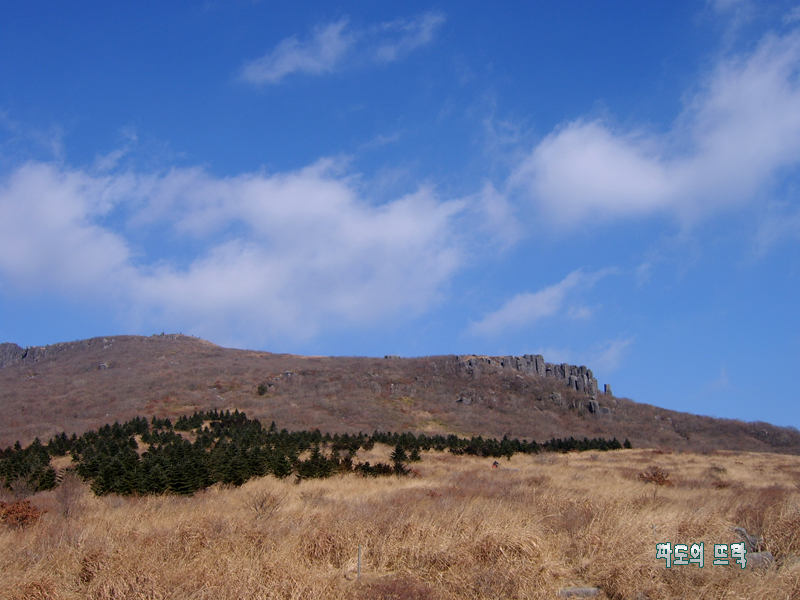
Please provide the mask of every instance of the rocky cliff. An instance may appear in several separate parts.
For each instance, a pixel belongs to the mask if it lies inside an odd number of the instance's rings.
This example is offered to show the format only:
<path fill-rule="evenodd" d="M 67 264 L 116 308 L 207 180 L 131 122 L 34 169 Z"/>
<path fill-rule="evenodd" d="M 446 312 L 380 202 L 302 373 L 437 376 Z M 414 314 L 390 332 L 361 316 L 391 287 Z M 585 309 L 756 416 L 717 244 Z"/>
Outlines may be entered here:
<path fill-rule="evenodd" d="M 542 355 L 533 355 L 494 357 L 474 355 L 458 356 L 458 367 L 461 371 L 477 378 L 482 371 L 489 370 L 511 369 L 539 377 L 556 379 L 564 382 L 565 386 L 586 394 L 594 399 L 598 396 L 598 384 L 591 370 L 584 366 L 570 365 L 566 363 L 556 364 L 545 362 Z M 610 388 L 606 385 L 606 391 L 610 394 Z"/>
<path fill-rule="evenodd" d="M 98 345 L 105 348 L 114 342 L 114 338 L 93 338 L 87 340 L 59 343 L 42 347 L 34 346 L 23 348 L 13 343 L 0 343 L 0 368 L 18 363 L 31 364 L 79 350 L 85 350 L 94 345 Z"/>

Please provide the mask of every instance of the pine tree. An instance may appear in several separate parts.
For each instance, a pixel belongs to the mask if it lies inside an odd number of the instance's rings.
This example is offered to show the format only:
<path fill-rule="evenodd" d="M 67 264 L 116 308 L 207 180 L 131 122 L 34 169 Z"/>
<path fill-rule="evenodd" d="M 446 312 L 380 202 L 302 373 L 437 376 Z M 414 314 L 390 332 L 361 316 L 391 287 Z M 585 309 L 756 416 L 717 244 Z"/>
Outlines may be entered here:
<path fill-rule="evenodd" d="M 405 450 L 401 444 L 397 444 L 390 456 L 393 463 L 393 468 L 396 475 L 405 475 L 408 471 L 403 463 L 408 461 L 408 457 Z"/>

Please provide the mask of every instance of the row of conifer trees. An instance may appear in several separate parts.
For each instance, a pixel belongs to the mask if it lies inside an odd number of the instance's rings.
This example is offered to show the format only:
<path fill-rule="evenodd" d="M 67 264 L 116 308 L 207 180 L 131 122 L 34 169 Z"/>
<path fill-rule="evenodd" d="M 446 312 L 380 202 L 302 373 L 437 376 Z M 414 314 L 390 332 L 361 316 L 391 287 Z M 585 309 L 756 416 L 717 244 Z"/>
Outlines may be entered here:
<path fill-rule="evenodd" d="M 581 439 L 553 439 L 543 444 L 505 437 L 501 439 L 400 433 L 323 434 L 318 430 L 290 432 L 285 429 L 279 431 L 274 422 L 265 429 L 257 419 L 248 419 L 245 413 L 213 410 L 180 417 L 174 424 L 168 419 L 137 417 L 123 424 L 106 425 L 78 436 L 61 433 L 43 445 L 38 439 L 25 448 L 18 443 L 0 452 L 0 478 L 8 487 L 14 480 L 25 479 L 33 490 L 44 490 L 57 486 L 56 472 L 50 465 L 50 457 L 71 454 L 75 470 L 100 495 L 114 493 L 122 495 L 163 494 L 167 493 L 189 495 L 216 483 L 238 486 L 252 478 L 273 475 L 281 479 L 293 475 L 299 479 L 327 477 L 337 473 L 355 472 L 364 476 L 403 475 L 409 472 L 407 463 L 419 461 L 421 451 L 434 450 L 485 457 L 510 457 L 517 453 L 529 454 L 544 451 L 565 452 L 573 450 L 612 450 L 630 446 L 629 440 Z M 357 459 L 358 450 L 371 450 L 376 443 L 392 446 L 391 464 L 362 462 Z M 140 443 L 148 446 L 140 453 Z"/>

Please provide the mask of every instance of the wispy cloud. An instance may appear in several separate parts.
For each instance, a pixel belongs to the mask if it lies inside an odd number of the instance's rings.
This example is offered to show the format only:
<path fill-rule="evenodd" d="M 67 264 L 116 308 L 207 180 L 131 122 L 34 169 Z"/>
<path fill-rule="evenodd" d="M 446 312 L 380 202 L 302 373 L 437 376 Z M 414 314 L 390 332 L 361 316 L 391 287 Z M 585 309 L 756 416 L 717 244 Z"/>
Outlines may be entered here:
<path fill-rule="evenodd" d="M 607 372 L 617 369 L 621 364 L 624 357 L 630 346 L 634 341 L 634 337 L 620 338 L 608 341 L 592 354 L 590 358 L 590 362 L 594 368 Z"/>
<path fill-rule="evenodd" d="M 25 156 L 33 154 L 45 156 L 49 159 L 60 161 L 64 159 L 64 138 L 65 132 L 61 126 L 55 125 L 45 129 L 28 125 L 11 118 L 7 111 L 0 110 L 0 161 L 6 153 L 18 159 L 20 155 Z"/>
<path fill-rule="evenodd" d="M 253 83 L 268 84 L 278 84 L 285 76 L 295 72 L 318 75 L 335 71 L 357 39 L 351 34 L 346 34 L 347 21 L 343 20 L 315 28 L 310 39 L 301 42 L 295 36 L 285 39 L 272 51 L 260 58 L 244 65 L 241 74 L 244 79 Z"/>
<path fill-rule="evenodd" d="M 714 379 L 706 384 L 705 389 L 711 391 L 715 391 L 724 390 L 732 387 L 729 378 L 726 368 L 721 366 L 718 376 Z"/>
<path fill-rule="evenodd" d="M 151 328 L 161 322 L 220 341 L 261 345 L 275 339 L 306 339 L 322 330 L 345 326 L 359 327 L 419 314 L 441 300 L 443 287 L 461 266 L 462 254 L 452 219 L 465 208 L 461 201 L 440 201 L 429 187 L 378 205 L 359 195 L 353 176 L 334 161 L 324 160 L 301 170 L 276 174 L 248 173 L 221 180 L 198 168 L 174 169 L 166 173 L 99 173 L 36 162 L 25 164 L 0 181 L 0 285 L 21 293 L 49 293 L 92 300 L 117 309 L 121 320 L 132 320 Z M 175 254 L 141 255 L 136 242 L 156 229 L 168 244 L 193 248 L 193 257 L 183 263 Z"/>
<path fill-rule="evenodd" d="M 415 50 L 431 42 L 437 29 L 445 20 L 444 14 L 436 12 L 429 12 L 417 17 L 386 22 L 364 28 L 352 27 L 346 19 L 314 28 L 309 38 L 302 41 L 295 36 L 284 39 L 274 49 L 258 59 L 246 63 L 241 70 L 241 77 L 248 82 L 259 84 L 278 84 L 288 75 L 295 73 L 318 75 L 334 72 L 363 62 L 386 63 L 398 60 Z"/>
<path fill-rule="evenodd" d="M 379 62 L 391 62 L 399 59 L 416 49 L 432 42 L 436 31 L 445 21 L 444 14 L 437 12 L 429 12 L 417 17 L 386 22 L 371 29 L 377 43 L 372 52 L 373 59 Z"/>
<path fill-rule="evenodd" d="M 560 282 L 533 293 L 527 292 L 516 295 L 505 303 L 497 310 L 488 314 L 481 320 L 470 324 L 466 332 L 475 335 L 494 336 L 515 328 L 529 326 L 541 319 L 555 315 L 563 310 L 569 293 L 579 288 L 588 289 L 601 279 L 616 271 L 611 268 L 588 274 L 579 269 L 570 273 Z M 573 317 L 584 318 L 588 315 L 576 306 L 572 312 Z"/>
<path fill-rule="evenodd" d="M 602 120 L 574 120 L 550 134 L 523 160 L 510 178 L 511 188 L 523 190 L 538 209 L 554 223 L 568 228 L 592 221 L 651 215 L 657 213 L 672 214 L 689 223 L 716 211 L 749 202 L 767 187 L 780 169 L 800 164 L 800 31 L 795 30 L 785 35 L 768 34 L 750 54 L 732 56 L 718 64 L 699 91 L 690 98 L 683 113 L 666 135 L 640 130 L 621 130 Z"/>
<path fill-rule="evenodd" d="M 800 212 L 794 211 L 785 205 L 772 207 L 760 221 L 754 240 L 753 250 L 752 254 L 754 259 L 762 258 L 777 245 L 787 240 L 800 240 Z"/>

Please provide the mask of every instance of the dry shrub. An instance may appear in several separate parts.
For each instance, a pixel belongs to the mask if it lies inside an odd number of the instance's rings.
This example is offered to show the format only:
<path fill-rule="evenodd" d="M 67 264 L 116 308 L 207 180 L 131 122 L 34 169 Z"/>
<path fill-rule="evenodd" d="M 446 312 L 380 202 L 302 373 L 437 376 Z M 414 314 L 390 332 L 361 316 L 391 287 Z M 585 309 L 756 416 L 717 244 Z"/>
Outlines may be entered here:
<path fill-rule="evenodd" d="M 23 528 L 37 522 L 45 511 L 41 510 L 36 507 L 28 500 L 18 500 L 10 503 L 0 502 L 0 522 L 1 522 L 13 528 Z"/>
<path fill-rule="evenodd" d="M 525 478 L 524 483 L 534 488 L 544 486 L 550 481 L 550 477 L 546 475 L 542 474 L 535 474 Z"/>
<path fill-rule="evenodd" d="M 654 483 L 661 486 L 669 486 L 674 485 L 670 479 L 670 474 L 657 466 L 651 466 L 646 470 L 638 474 L 638 478 L 645 483 Z"/>
<path fill-rule="evenodd" d="M 572 537 L 584 531 L 592 522 L 595 517 L 595 508 L 591 501 L 578 501 L 568 500 L 558 504 L 553 514 L 545 517 L 545 521 L 549 526 L 550 531 L 555 533 L 562 532 L 566 532 Z"/>
<path fill-rule="evenodd" d="M 733 514 L 733 518 L 736 525 L 744 528 L 752 535 L 759 537 L 764 537 L 765 525 L 775 512 L 780 510 L 789 495 L 789 491 L 779 486 L 770 486 L 743 494 Z"/>
<path fill-rule="evenodd" d="M 506 532 L 490 532 L 475 543 L 471 549 L 472 556 L 480 563 L 487 565 L 496 565 L 501 568 L 503 563 L 511 565 L 518 561 L 531 559 L 539 554 L 536 542 L 532 539 Z"/>
<path fill-rule="evenodd" d="M 347 547 L 338 530 L 330 527 L 318 526 L 310 529 L 302 535 L 300 544 L 301 554 L 310 564 L 315 565 L 323 564 L 338 568 L 342 567 L 352 553 L 355 547 Z"/>
<path fill-rule="evenodd" d="M 518 598 L 522 582 L 517 574 L 510 570 L 496 567 L 486 566 L 481 568 L 472 569 L 467 580 L 466 588 L 459 597 L 468 598 L 472 597 L 483 598 Z"/>
<path fill-rule="evenodd" d="M 249 493 L 244 502 L 245 506 L 256 519 L 270 518 L 285 502 L 286 499 L 266 490 L 257 490 Z"/>
<path fill-rule="evenodd" d="M 717 524 L 709 519 L 707 515 L 701 513 L 688 515 L 678 521 L 676 531 L 678 540 L 686 540 L 690 541 L 706 539 L 713 531 L 713 529 Z"/>
<path fill-rule="evenodd" d="M 47 581 L 34 581 L 27 584 L 16 594 L 11 597 L 11 600 L 53 600 L 59 597 L 54 590 L 55 586 L 51 583 Z"/>
<path fill-rule="evenodd" d="M 84 501 L 84 497 L 88 492 L 88 487 L 73 470 L 68 470 L 64 474 L 59 485 L 54 492 L 54 497 L 57 503 L 59 512 L 65 519 L 73 519 L 79 515 L 83 507 Z"/>
<path fill-rule="evenodd" d="M 414 578 L 407 574 L 386 578 L 364 585 L 356 597 L 360 600 L 433 600 L 438 597 L 434 590 L 425 583 Z"/>
<path fill-rule="evenodd" d="M 660 581 L 660 575 L 655 566 L 647 566 L 630 562 L 620 564 L 616 562 L 612 564 L 607 572 L 600 574 L 596 581 L 597 585 L 601 587 L 609 598 L 632 600 L 652 600 L 671 597 L 667 590 L 667 586 Z"/>
<path fill-rule="evenodd" d="M 784 557 L 794 555 L 800 555 L 800 507 L 784 505 L 781 510 L 773 512 L 772 517 L 765 526 L 764 537 L 768 545 L 768 549 L 778 556 Z"/>
<path fill-rule="evenodd" d="M 78 579 L 81 584 L 85 586 L 90 584 L 105 565 L 103 554 L 97 551 L 93 551 L 84 556 L 81 562 L 81 566 L 78 575 Z"/>
<path fill-rule="evenodd" d="M 23 500 L 34 493 L 34 487 L 28 477 L 19 477 L 10 482 L 10 488 L 12 496 L 15 501 Z"/>

